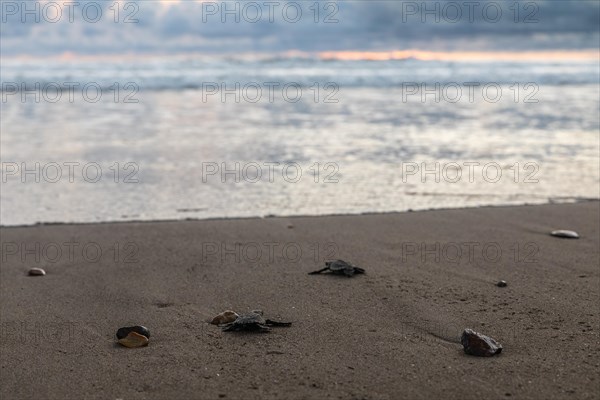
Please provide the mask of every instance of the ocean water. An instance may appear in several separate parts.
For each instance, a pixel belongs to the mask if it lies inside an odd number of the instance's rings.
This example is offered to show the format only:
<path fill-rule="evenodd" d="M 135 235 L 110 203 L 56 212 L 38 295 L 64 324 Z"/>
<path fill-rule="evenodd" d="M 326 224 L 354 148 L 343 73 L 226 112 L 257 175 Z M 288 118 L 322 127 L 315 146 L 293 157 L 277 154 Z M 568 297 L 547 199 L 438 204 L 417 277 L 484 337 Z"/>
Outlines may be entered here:
<path fill-rule="evenodd" d="M 0 224 L 7 226 L 41 222 L 84 222 L 380 212 L 443 208 L 575 201 L 600 198 L 600 91 L 598 62 L 454 62 L 407 60 L 383 61 L 332 61 L 303 58 L 235 58 L 175 57 L 108 60 L 3 60 L 2 83 Z"/>

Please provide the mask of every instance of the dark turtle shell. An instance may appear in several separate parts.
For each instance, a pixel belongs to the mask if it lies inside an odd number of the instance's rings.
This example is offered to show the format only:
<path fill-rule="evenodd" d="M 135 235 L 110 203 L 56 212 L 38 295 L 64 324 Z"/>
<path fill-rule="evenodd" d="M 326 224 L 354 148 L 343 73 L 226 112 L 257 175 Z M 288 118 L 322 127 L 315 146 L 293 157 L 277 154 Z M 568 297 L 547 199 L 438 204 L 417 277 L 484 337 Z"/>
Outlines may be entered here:
<path fill-rule="evenodd" d="M 266 322 L 263 316 L 257 313 L 251 313 L 247 314 L 238 316 L 234 322 L 232 322 L 239 325 L 252 324 L 265 324 Z"/>
<path fill-rule="evenodd" d="M 267 332 L 271 330 L 266 324 L 266 322 L 262 315 L 254 313 L 249 313 L 251 314 L 241 315 L 234 321 L 230 323 L 222 325 L 222 331 L 244 331 Z"/>
<path fill-rule="evenodd" d="M 328 261 L 325 263 L 326 267 L 322 269 L 308 273 L 311 274 L 318 274 L 329 270 L 332 274 L 339 275 L 344 275 L 348 277 L 352 277 L 356 274 L 362 274 L 366 272 L 363 268 L 357 267 L 350 263 L 343 260 L 339 260 Z"/>
<path fill-rule="evenodd" d="M 230 323 L 222 325 L 222 331 L 242 331 L 265 332 L 271 331 L 270 326 L 285 326 L 283 327 L 291 326 L 292 323 L 272 321 L 274 320 L 264 319 L 261 313 L 254 312 L 247 314 L 238 316 L 236 320 Z"/>
<path fill-rule="evenodd" d="M 126 337 L 130 332 L 134 332 L 144 336 L 147 338 L 150 338 L 150 334 L 149 329 L 143 326 L 132 326 L 130 327 L 123 327 L 118 329 L 116 333 L 117 339 L 122 339 Z"/>

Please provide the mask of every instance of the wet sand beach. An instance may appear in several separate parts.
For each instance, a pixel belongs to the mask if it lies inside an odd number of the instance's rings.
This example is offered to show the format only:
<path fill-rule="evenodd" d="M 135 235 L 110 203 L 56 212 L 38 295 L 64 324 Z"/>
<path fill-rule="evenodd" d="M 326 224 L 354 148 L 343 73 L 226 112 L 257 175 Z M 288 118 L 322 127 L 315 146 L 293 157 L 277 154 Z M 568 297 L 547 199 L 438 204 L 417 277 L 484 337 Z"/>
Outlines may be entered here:
<path fill-rule="evenodd" d="M 600 299 L 600 202 L 593 201 L 574 204 L 479 208 L 368 215 L 64 225 L 1 228 L 0 309 L 1 328 L 0 353 L 1 398 L 6 399 L 282 399 L 431 399 L 596 399 L 600 393 L 600 333 L 598 304 Z M 261 308 L 267 317 L 293 323 L 291 327 L 254 334 L 224 332 L 205 321 L 228 308 L 242 313 Z M 466 327 L 497 339 L 504 347 L 501 354 L 487 359 L 465 355 L 457 339 Z M 116 344 L 115 333 L 119 327 L 137 324 L 147 326 L 152 334 L 148 347 L 129 349 Z M 307 274 L 323 267 L 323 260 L 340 258 L 365 268 L 367 273 L 352 278 Z M 579 232 L 580 239 L 562 239 L 548 235 L 554 229 L 570 229 Z M 26 276 L 31 267 L 45 268 L 46 276 Z M 500 279 L 508 282 L 506 287 L 495 286 Z"/>

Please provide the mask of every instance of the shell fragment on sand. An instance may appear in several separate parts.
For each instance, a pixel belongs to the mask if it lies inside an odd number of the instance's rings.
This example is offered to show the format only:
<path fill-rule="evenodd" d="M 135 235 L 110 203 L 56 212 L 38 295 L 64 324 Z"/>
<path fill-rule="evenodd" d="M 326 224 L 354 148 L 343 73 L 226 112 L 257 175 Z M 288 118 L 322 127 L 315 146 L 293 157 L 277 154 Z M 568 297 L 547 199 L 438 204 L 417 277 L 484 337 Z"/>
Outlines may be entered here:
<path fill-rule="evenodd" d="M 563 238 L 573 239 L 577 239 L 579 238 L 579 234 L 577 232 L 569 230 L 555 230 L 550 233 L 552 237 L 553 236 Z"/>
<path fill-rule="evenodd" d="M 210 322 L 211 324 L 216 325 L 220 325 L 230 323 L 236 320 L 239 316 L 237 313 L 231 310 L 227 310 L 215 316 Z"/>
<path fill-rule="evenodd" d="M 143 326 L 131 326 L 129 327 L 123 327 L 118 329 L 116 335 L 117 339 L 122 339 L 126 337 L 132 332 L 145 336 L 146 338 L 150 338 L 150 334 L 149 329 Z"/>
<path fill-rule="evenodd" d="M 124 346 L 129 348 L 133 348 L 147 346 L 150 340 L 145 336 L 137 333 L 138 332 L 131 331 L 127 336 L 118 340 L 118 343 Z"/>
<path fill-rule="evenodd" d="M 465 329 L 461 337 L 461 343 L 466 354 L 483 357 L 490 357 L 497 354 L 500 354 L 503 346 L 490 337 L 476 332 L 470 329 Z"/>
<path fill-rule="evenodd" d="M 30 270 L 29 268 L 28 275 L 31 276 L 42 276 L 46 275 L 46 271 L 41 268 L 31 268 Z"/>

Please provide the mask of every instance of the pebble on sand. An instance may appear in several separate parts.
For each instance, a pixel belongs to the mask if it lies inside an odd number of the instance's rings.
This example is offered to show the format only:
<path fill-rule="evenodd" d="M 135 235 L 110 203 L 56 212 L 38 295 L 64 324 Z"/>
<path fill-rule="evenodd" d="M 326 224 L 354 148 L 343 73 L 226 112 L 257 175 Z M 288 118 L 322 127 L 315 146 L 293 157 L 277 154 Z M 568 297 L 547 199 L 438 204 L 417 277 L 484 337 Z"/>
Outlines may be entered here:
<path fill-rule="evenodd" d="M 138 332 L 131 331 L 127 336 L 123 338 L 118 340 L 118 343 L 126 347 L 131 348 L 147 346 L 150 340 L 145 336 L 137 333 Z"/>
<path fill-rule="evenodd" d="M 505 287 L 507 286 L 507 282 L 503 280 L 501 280 L 495 284 L 497 285 L 495 286 L 500 287 Z"/>
<path fill-rule="evenodd" d="M 497 342 L 492 338 L 469 329 L 465 329 L 461 337 L 461 343 L 463 346 L 465 354 L 484 357 L 490 357 L 497 354 L 500 354 L 502 350 L 502 345 Z"/>
<path fill-rule="evenodd" d="M 41 268 L 32 268 L 28 270 L 28 275 L 33 276 L 42 276 L 46 275 L 46 271 Z"/>
<path fill-rule="evenodd" d="M 239 316 L 238 314 L 231 310 L 227 310 L 217 315 L 212 319 L 210 323 L 214 325 L 218 325 L 230 323 L 236 320 Z"/>
<path fill-rule="evenodd" d="M 573 239 L 577 239 L 579 238 L 579 234 L 577 232 L 569 230 L 555 230 L 550 233 L 552 237 L 553 236 L 563 238 Z"/>

